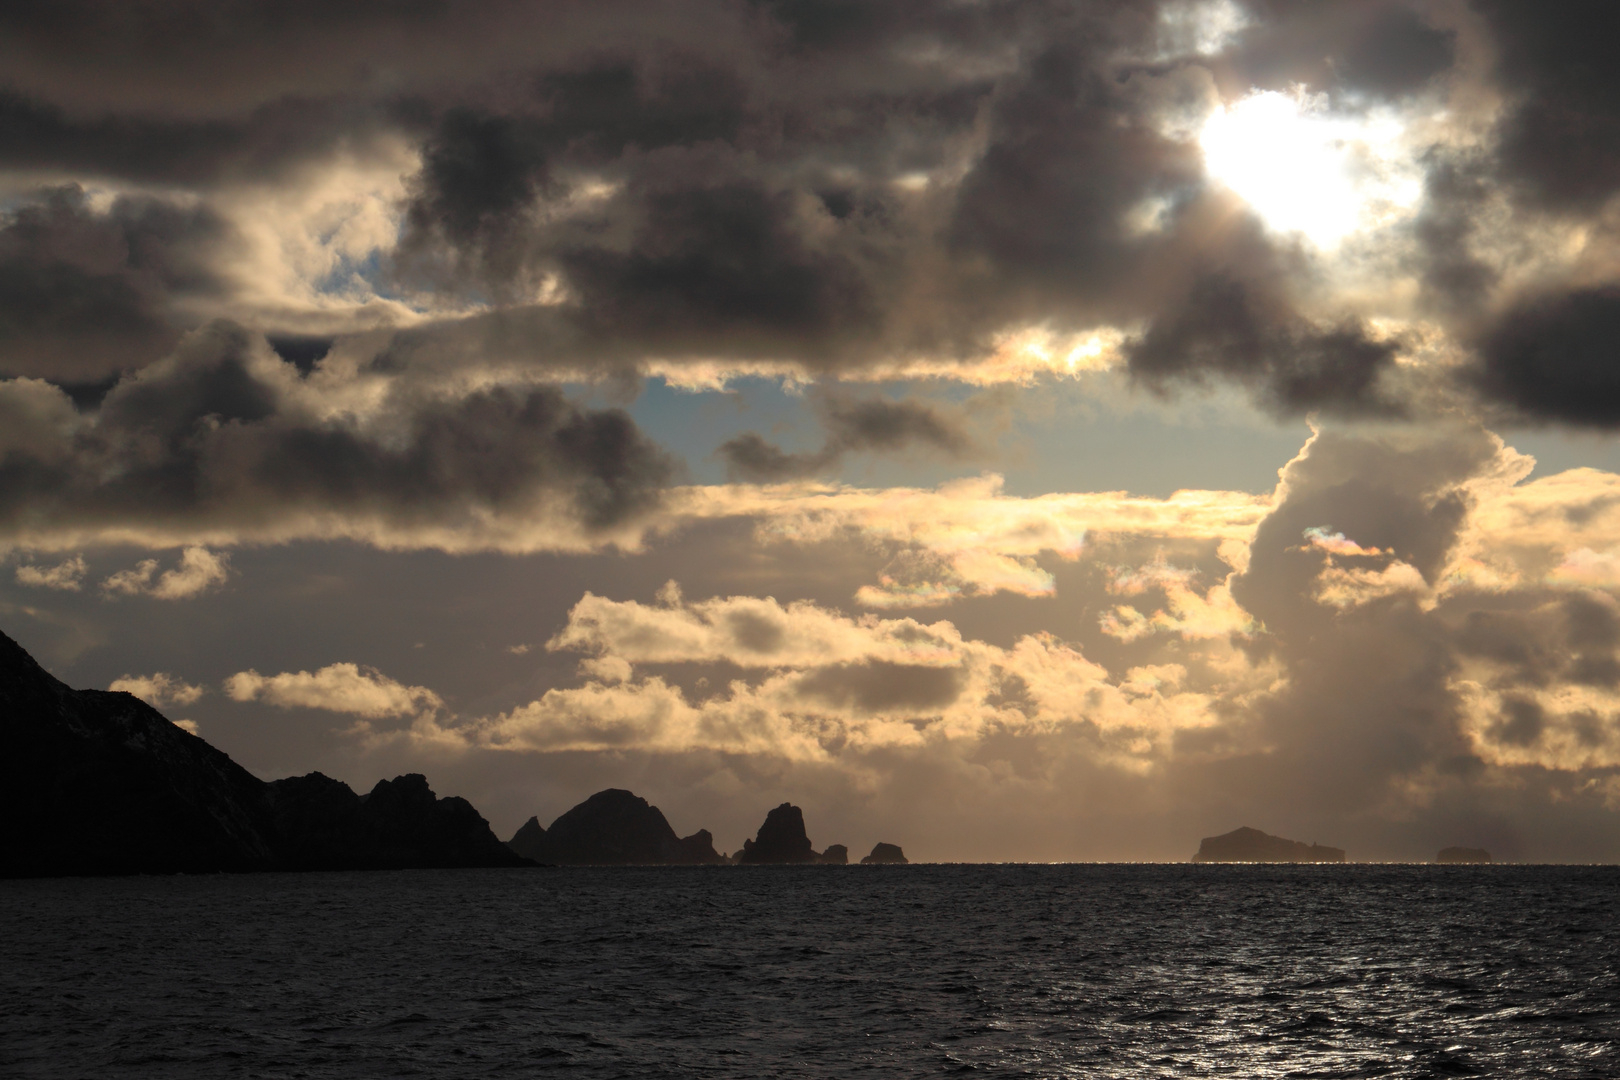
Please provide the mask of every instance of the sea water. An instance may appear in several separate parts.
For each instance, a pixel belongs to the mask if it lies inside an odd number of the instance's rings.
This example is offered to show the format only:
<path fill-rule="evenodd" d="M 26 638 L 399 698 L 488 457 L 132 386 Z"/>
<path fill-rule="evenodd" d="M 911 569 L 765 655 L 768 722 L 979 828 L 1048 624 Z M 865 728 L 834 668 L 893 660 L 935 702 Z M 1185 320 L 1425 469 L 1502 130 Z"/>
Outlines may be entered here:
<path fill-rule="evenodd" d="M 0 881 L 0 1075 L 11 1077 L 483 1077 L 557 1072 L 587 1076 L 817 1077 L 938 1075 L 1131 1077 L 1620 1076 L 1620 868 L 1515 866 L 997 865 L 551 869 Z"/>

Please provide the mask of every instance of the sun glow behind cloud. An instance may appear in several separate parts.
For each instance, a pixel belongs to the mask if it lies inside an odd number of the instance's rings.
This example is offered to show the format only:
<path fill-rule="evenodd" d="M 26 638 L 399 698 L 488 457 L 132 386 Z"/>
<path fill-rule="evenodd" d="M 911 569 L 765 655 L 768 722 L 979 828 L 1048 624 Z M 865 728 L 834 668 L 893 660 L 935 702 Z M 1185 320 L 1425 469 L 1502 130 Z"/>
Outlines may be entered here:
<path fill-rule="evenodd" d="M 1404 125 L 1393 116 L 1341 117 L 1327 113 L 1325 96 L 1257 91 L 1210 116 L 1199 137 L 1208 175 L 1240 196 L 1275 233 L 1299 233 L 1322 250 L 1332 250 L 1355 231 L 1384 224 L 1415 205 L 1421 194 L 1421 174 L 1403 146 Z"/>

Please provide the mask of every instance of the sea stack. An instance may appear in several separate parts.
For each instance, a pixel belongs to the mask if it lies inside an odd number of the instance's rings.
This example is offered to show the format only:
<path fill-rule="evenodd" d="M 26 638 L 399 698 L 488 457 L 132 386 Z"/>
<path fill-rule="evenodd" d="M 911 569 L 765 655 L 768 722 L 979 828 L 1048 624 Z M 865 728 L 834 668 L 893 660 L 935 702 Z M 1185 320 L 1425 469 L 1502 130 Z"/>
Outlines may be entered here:
<path fill-rule="evenodd" d="M 838 844 L 831 844 L 818 857 L 818 862 L 831 865 L 848 865 L 848 850 L 846 845 Z"/>
<path fill-rule="evenodd" d="M 878 864 L 908 864 L 909 860 L 905 856 L 902 849 L 899 845 L 881 842 L 876 844 L 871 853 L 860 861 L 863 865 Z"/>
<path fill-rule="evenodd" d="M 801 808 L 785 802 L 769 812 L 754 840 L 746 840 L 736 860 L 741 864 L 797 864 L 818 862 L 818 857 L 807 835 Z"/>
<path fill-rule="evenodd" d="M 1438 851 L 1435 862 L 1443 864 L 1492 864 L 1492 857 L 1487 850 L 1479 848 L 1455 847 L 1448 847 Z"/>
<path fill-rule="evenodd" d="M 1271 835 L 1250 827 L 1241 827 L 1229 833 L 1202 839 L 1198 852 L 1192 858 L 1192 862 L 1264 862 L 1287 863 L 1344 862 L 1347 854 L 1344 850 L 1314 843 L 1308 844 Z"/>

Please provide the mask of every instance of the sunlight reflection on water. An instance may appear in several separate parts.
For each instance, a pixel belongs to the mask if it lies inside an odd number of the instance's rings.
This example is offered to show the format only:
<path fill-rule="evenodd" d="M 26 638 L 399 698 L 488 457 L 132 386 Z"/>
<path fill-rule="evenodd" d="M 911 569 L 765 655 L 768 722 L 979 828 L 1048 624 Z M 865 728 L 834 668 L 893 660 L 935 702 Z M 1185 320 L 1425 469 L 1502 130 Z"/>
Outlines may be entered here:
<path fill-rule="evenodd" d="M 17 1076 L 482 1076 L 555 1070 L 605 1076 L 832 1076 L 953 1072 L 1042 1076 L 1620 1076 L 1613 1033 L 1620 1025 L 1620 867 L 1224 866 L 1076 865 L 606 869 L 281 875 L 0 882 L 0 1072 Z"/>

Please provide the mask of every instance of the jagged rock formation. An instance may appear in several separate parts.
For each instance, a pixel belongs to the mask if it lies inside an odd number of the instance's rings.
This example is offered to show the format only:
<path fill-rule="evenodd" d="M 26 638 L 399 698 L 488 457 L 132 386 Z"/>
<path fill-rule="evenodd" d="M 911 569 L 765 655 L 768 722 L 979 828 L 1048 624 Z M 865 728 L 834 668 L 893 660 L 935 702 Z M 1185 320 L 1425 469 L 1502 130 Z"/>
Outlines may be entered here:
<path fill-rule="evenodd" d="M 1313 843 L 1309 845 L 1302 842 L 1277 837 L 1249 827 L 1242 827 L 1226 834 L 1203 839 L 1193 862 L 1344 862 L 1346 854 L 1344 850 Z"/>
<path fill-rule="evenodd" d="M 878 864 L 908 864 L 909 860 L 904 856 L 902 848 L 898 845 L 881 842 L 875 845 L 871 853 L 860 861 L 863 865 Z"/>
<path fill-rule="evenodd" d="M 829 846 L 816 858 L 819 863 L 834 865 L 848 865 L 848 851 L 847 846 L 840 844 L 834 844 Z"/>
<path fill-rule="evenodd" d="M 536 816 L 531 816 L 507 843 L 508 848 L 520 856 L 538 863 L 546 863 L 550 857 L 546 832 Z"/>
<path fill-rule="evenodd" d="M 1436 862 L 1445 864 L 1458 863 L 1469 863 L 1488 864 L 1492 862 L 1492 857 L 1487 850 L 1478 848 L 1456 847 L 1448 847 L 1439 851 L 1436 858 Z"/>
<path fill-rule="evenodd" d="M 813 863 L 819 860 L 806 833 L 801 809 L 785 802 L 769 812 L 754 840 L 745 840 L 743 850 L 737 855 L 737 862 L 743 864 Z"/>
<path fill-rule="evenodd" d="M 714 850 L 710 833 L 706 829 L 679 839 L 660 810 L 643 799 L 623 789 L 608 789 L 595 794 L 562 815 L 547 829 L 541 827 L 537 818 L 531 818 L 508 842 L 509 849 L 537 862 L 570 865 L 649 865 L 721 863 L 724 858 Z"/>
<path fill-rule="evenodd" d="M 416 773 L 378 782 L 366 796 L 359 796 L 345 784 L 318 772 L 270 783 L 270 797 L 285 863 L 302 869 L 374 869 L 443 868 L 523 865 L 523 861 L 502 844 L 470 803 L 459 797 L 436 798 L 425 777 Z"/>
<path fill-rule="evenodd" d="M 267 785 L 200 738 L 176 726 L 149 705 L 127 693 L 71 689 L 44 670 L 13 640 L 0 632 L 0 836 L 0 876 L 28 876 L 477 865 L 527 865 L 497 841 L 477 812 L 462 799 L 435 799 L 419 775 L 383 783 L 362 799 L 341 783 L 317 774 Z"/>

